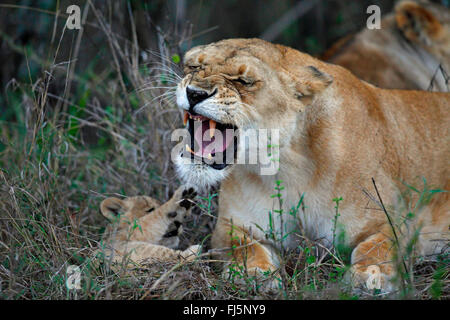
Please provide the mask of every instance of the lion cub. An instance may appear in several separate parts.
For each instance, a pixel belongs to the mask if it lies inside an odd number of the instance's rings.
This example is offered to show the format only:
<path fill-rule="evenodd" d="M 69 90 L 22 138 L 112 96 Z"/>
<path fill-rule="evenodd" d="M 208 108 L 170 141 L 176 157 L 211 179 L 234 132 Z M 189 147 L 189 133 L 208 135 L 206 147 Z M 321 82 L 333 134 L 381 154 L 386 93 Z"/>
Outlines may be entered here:
<path fill-rule="evenodd" d="M 110 261 L 113 267 L 127 259 L 127 265 L 138 264 L 148 262 L 174 262 L 195 259 L 200 249 L 200 245 L 193 245 L 184 251 L 176 250 L 180 242 L 179 237 L 183 231 L 182 223 L 191 213 L 192 199 L 197 195 L 193 188 L 179 187 L 171 199 L 162 205 L 156 200 L 147 196 L 141 196 L 129 197 L 122 200 L 114 197 L 107 198 L 101 202 L 100 211 L 111 223 L 107 228 L 100 248 L 95 253 L 96 258 L 103 257 L 105 261 Z"/>

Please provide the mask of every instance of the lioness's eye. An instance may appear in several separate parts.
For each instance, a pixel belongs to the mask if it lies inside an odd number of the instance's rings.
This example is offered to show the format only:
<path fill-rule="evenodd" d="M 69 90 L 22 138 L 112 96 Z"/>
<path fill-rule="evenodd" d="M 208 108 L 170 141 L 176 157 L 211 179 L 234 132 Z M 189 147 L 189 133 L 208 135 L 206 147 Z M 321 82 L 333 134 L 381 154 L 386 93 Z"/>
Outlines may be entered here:
<path fill-rule="evenodd" d="M 145 211 L 148 213 L 149 213 L 155 210 L 153 209 L 155 208 L 149 208 L 149 209 Z"/>
<path fill-rule="evenodd" d="M 187 68 L 194 70 L 197 70 L 201 67 L 198 65 L 187 65 Z"/>
<path fill-rule="evenodd" d="M 253 85 L 254 82 L 252 80 L 243 78 L 238 78 L 233 80 L 234 81 L 241 84 L 245 86 L 249 86 Z"/>

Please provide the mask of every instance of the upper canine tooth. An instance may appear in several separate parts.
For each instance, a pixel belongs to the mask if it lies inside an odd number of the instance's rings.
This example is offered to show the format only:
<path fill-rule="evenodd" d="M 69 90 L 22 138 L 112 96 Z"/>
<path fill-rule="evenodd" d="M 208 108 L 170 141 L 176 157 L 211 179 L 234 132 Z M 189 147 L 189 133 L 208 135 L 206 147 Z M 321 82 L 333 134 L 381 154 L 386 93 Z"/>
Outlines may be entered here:
<path fill-rule="evenodd" d="M 194 152 L 186 143 L 186 151 L 190 152 L 190 153 L 194 154 Z"/>
<path fill-rule="evenodd" d="M 215 134 L 216 123 L 215 121 L 210 119 L 209 121 L 209 125 L 210 131 L 209 130 L 210 138 L 213 138 Z"/>
<path fill-rule="evenodd" d="M 184 111 L 183 123 L 185 127 L 186 126 L 188 119 L 189 115 L 188 112 Z"/>

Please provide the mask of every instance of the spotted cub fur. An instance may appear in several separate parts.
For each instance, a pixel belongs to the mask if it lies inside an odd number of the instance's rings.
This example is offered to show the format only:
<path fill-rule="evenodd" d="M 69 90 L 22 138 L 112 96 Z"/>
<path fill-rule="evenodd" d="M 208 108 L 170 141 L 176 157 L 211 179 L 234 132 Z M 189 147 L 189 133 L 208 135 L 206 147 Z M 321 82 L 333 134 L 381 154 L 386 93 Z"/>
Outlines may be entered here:
<path fill-rule="evenodd" d="M 201 246 L 194 245 L 183 251 L 176 250 L 180 241 L 179 237 L 183 231 L 183 222 L 191 214 L 192 200 L 196 195 L 194 188 L 179 187 L 169 201 L 161 205 L 159 201 L 147 196 L 138 196 L 121 199 L 111 197 L 103 200 L 100 206 L 100 211 L 111 223 L 107 228 L 100 247 L 96 252 L 96 257 L 103 257 L 104 261 L 111 261 L 113 266 L 126 261 L 132 265 L 148 262 L 176 262 L 184 260 L 194 260 Z"/>

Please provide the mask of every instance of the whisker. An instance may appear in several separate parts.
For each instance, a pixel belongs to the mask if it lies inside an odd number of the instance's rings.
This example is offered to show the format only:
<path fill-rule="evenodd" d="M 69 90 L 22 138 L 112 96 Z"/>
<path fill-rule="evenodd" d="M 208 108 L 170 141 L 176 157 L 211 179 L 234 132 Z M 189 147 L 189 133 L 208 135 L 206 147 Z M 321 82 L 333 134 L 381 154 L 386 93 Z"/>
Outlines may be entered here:
<path fill-rule="evenodd" d="M 176 79 L 177 78 L 172 78 L 164 76 L 165 77 L 162 81 L 161 76 L 162 75 L 157 75 L 155 76 L 147 77 L 147 79 L 150 79 L 156 82 L 166 82 L 179 83 L 180 80 Z"/>
<path fill-rule="evenodd" d="M 157 70 L 167 72 L 168 74 L 169 75 L 174 76 L 179 79 L 182 79 L 180 75 L 175 71 L 166 66 L 151 66 L 150 68 L 153 70 Z"/>
<path fill-rule="evenodd" d="M 157 89 L 161 89 L 176 90 L 176 86 L 170 87 L 158 87 L 150 86 L 148 87 L 144 87 L 136 89 L 137 91 L 138 89 L 138 92 L 145 90 Z"/>
<path fill-rule="evenodd" d="M 160 53 L 159 52 L 147 49 L 148 50 L 144 50 L 147 52 L 164 61 L 169 63 L 175 67 L 180 68 L 180 66 L 179 65 L 175 63 L 170 59 L 165 56 L 164 56 Z M 160 62 L 159 62 L 159 63 L 163 64 Z"/>
<path fill-rule="evenodd" d="M 139 113 L 149 105 L 156 100 L 160 99 L 164 99 L 164 97 L 169 95 L 172 94 L 173 96 L 173 92 L 168 91 L 160 95 L 155 97 L 151 100 L 143 105 L 142 107 L 135 111 L 135 114 L 137 114 Z"/>

